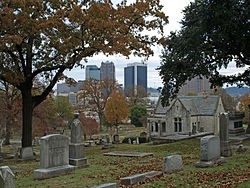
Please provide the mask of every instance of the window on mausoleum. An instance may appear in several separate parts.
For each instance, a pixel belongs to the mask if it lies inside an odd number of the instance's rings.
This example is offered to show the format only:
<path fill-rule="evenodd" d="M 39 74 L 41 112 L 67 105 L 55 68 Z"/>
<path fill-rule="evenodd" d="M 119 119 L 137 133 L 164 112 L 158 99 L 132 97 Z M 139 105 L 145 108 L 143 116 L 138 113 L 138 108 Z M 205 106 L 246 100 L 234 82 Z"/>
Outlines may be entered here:
<path fill-rule="evenodd" d="M 234 122 L 234 128 L 241 128 L 243 125 L 242 121 L 236 121 L 238 122 Z"/>
<path fill-rule="evenodd" d="M 177 132 L 182 132 L 182 119 L 178 117 L 177 117 L 175 118 L 174 119 L 174 131 Z"/>
<path fill-rule="evenodd" d="M 158 124 L 159 123 L 155 122 L 155 132 L 158 132 Z"/>
<path fill-rule="evenodd" d="M 166 122 L 163 122 L 162 125 L 162 132 L 166 132 Z"/>

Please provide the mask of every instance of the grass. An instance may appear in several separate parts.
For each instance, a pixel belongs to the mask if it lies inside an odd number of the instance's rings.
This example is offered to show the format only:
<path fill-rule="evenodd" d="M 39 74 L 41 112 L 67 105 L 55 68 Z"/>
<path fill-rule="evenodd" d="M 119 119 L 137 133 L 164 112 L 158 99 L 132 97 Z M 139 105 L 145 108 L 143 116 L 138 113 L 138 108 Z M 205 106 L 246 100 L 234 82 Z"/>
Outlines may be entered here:
<path fill-rule="evenodd" d="M 226 158 L 224 164 L 215 166 L 211 168 L 195 168 L 194 165 L 199 159 L 199 142 L 198 138 L 174 143 L 158 145 L 151 145 L 145 144 L 135 145 L 121 144 L 115 145 L 115 148 L 102 151 L 101 146 L 89 147 L 86 148 L 86 156 L 90 167 L 75 170 L 72 174 L 65 175 L 45 180 L 33 180 L 33 170 L 39 168 L 39 158 L 37 161 L 21 162 L 16 162 L 12 160 L 5 160 L 2 165 L 7 165 L 12 168 L 16 176 L 17 187 L 22 188 L 61 188 L 65 187 L 78 188 L 92 187 L 100 184 L 114 182 L 118 183 L 120 178 L 127 176 L 154 170 L 162 170 L 162 166 L 163 158 L 171 154 L 181 154 L 184 165 L 184 170 L 180 172 L 165 175 L 132 187 L 148 188 L 181 187 L 250 187 L 250 148 L 246 152 L 238 153 L 233 148 L 233 156 Z M 137 158 L 105 156 L 102 154 L 110 151 L 125 151 L 148 152 L 155 154 L 151 157 Z M 250 141 L 246 141 L 242 144 L 250 146 Z"/>

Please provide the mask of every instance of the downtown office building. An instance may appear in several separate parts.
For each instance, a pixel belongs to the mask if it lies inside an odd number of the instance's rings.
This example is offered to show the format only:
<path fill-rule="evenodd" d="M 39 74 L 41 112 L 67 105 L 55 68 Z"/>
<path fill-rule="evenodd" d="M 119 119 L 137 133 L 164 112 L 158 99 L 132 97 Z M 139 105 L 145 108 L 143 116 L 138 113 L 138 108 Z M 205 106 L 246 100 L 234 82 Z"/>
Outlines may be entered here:
<path fill-rule="evenodd" d="M 107 61 L 106 62 L 102 62 L 101 64 L 100 71 L 100 78 L 101 80 L 105 80 L 106 79 L 115 81 L 116 80 L 115 75 L 115 67 L 113 62 Z"/>
<path fill-rule="evenodd" d="M 100 80 L 100 68 L 99 68 L 95 65 L 87 65 L 85 71 L 85 79 L 87 80 L 91 78 L 93 79 Z"/>
<path fill-rule="evenodd" d="M 147 64 L 143 63 L 131 63 L 127 65 L 128 66 L 124 68 L 124 89 L 126 94 L 126 90 L 130 88 L 133 89 L 135 95 L 137 93 L 137 89 L 139 85 L 140 86 L 144 88 L 147 94 Z"/>

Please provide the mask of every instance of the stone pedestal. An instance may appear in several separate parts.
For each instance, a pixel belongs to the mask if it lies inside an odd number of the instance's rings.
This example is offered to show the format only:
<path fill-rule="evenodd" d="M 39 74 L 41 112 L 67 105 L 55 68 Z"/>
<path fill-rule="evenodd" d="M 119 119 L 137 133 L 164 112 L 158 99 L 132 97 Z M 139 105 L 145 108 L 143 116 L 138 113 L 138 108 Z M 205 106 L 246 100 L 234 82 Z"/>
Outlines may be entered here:
<path fill-rule="evenodd" d="M 69 145 L 69 164 L 74 166 L 77 167 L 87 167 L 87 158 L 85 158 L 84 149 L 84 143 L 82 143 L 82 125 L 78 118 L 79 114 L 77 113 L 74 114 L 75 118 L 73 124 L 71 128 L 71 142 Z"/>
<path fill-rule="evenodd" d="M 69 146 L 69 164 L 75 166 L 80 167 L 84 167 L 88 166 L 87 163 L 87 158 L 85 158 L 84 149 L 84 143 L 70 143 Z"/>
<path fill-rule="evenodd" d="M 25 148 L 21 148 L 20 151 L 20 159 L 23 160 L 34 160 L 35 158 L 33 151 L 33 148 L 31 147 L 23 147 Z"/>
<path fill-rule="evenodd" d="M 231 146 L 229 141 L 221 141 L 220 146 L 222 148 L 221 151 L 221 156 L 228 157 L 232 156 L 232 151 Z"/>
<path fill-rule="evenodd" d="M 228 127 L 229 123 L 229 119 L 228 114 L 224 113 L 221 113 L 220 116 L 220 132 L 219 130 L 220 138 L 220 152 L 221 156 L 227 157 L 232 156 L 232 151 L 229 141 L 229 131 L 228 133 L 229 129 Z"/>

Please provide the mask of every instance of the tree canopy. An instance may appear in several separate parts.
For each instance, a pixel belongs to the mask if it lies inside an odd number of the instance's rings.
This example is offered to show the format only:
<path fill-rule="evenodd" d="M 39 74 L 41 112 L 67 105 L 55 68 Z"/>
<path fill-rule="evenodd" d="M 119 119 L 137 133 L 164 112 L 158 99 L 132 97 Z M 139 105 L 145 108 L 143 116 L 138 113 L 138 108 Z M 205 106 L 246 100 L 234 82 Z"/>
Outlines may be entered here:
<path fill-rule="evenodd" d="M 143 126 L 143 122 L 145 122 L 146 121 L 147 113 L 146 107 L 140 106 L 133 106 L 132 108 L 131 106 L 130 115 L 131 123 L 135 125 L 137 127 L 141 127 Z"/>
<path fill-rule="evenodd" d="M 162 7 L 158 0 L 139 0 L 134 3 L 126 5 L 126 0 L 115 6 L 110 1 L 76 0 L 28 0 L 24 1 L 16 0 L 3 0 L 0 4 L 0 80 L 6 81 L 20 90 L 22 95 L 23 113 L 22 147 L 27 147 L 32 145 L 32 113 L 35 107 L 45 100 L 48 95 L 59 79 L 63 78 L 63 71 L 72 69 L 76 66 L 81 66 L 81 62 L 87 58 L 99 53 L 103 53 L 107 55 L 114 54 L 121 54 L 125 56 L 132 54 L 147 57 L 153 54 L 151 44 L 162 43 L 163 27 L 167 22 L 167 17 L 162 11 Z M 41 92 L 37 93 L 33 93 L 33 80 L 38 80 L 44 83 Z M 156 31 L 154 35 L 150 36 L 145 32 L 151 30 Z"/>
<path fill-rule="evenodd" d="M 104 114 L 105 116 L 105 120 L 109 123 L 115 126 L 118 126 L 119 123 L 122 123 L 122 121 L 127 119 L 129 115 L 129 109 L 128 104 L 126 100 L 126 98 L 123 94 L 121 90 L 114 90 L 111 94 L 107 101 L 105 108 Z"/>
<path fill-rule="evenodd" d="M 91 78 L 86 80 L 85 80 L 80 88 L 80 91 L 78 92 L 78 96 L 77 96 L 79 101 L 83 102 L 83 108 L 88 108 L 92 111 L 96 112 L 98 115 L 100 123 L 100 130 L 102 130 L 103 119 L 104 113 L 104 109 L 108 98 L 113 91 L 115 89 L 119 86 L 118 85 L 115 81 L 107 79 L 103 80 L 98 80 Z M 84 105 L 84 103 L 86 104 L 88 105 Z"/>
<path fill-rule="evenodd" d="M 170 97 L 175 97 L 181 87 L 186 81 L 198 76 L 204 76 L 210 79 L 212 86 L 221 86 L 224 84 L 236 84 L 239 86 L 246 85 L 250 86 L 250 64 L 249 60 L 250 56 L 249 39 L 250 32 L 249 11 L 249 0 L 196 0 L 190 3 L 184 10 L 184 17 L 181 22 L 182 26 L 180 31 L 171 33 L 167 40 L 167 46 L 163 52 L 161 65 L 159 68 L 161 77 L 164 85 L 162 91 L 162 100 L 164 104 Z M 230 65 L 235 65 L 235 70 L 233 74 L 229 75 L 221 75 L 221 69 L 223 68 L 227 69 Z M 237 73 L 240 68 L 244 68 L 244 71 Z"/>

